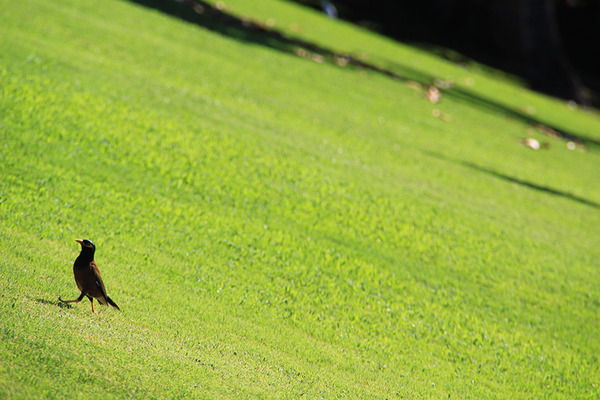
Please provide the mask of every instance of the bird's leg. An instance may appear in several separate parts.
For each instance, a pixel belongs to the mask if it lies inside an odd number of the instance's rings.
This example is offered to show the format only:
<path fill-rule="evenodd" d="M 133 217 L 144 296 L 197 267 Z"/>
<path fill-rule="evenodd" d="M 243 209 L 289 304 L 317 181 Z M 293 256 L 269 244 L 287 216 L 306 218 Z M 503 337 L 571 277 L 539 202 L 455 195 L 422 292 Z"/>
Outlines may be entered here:
<path fill-rule="evenodd" d="M 66 304 L 71 303 L 76 303 L 81 301 L 85 295 L 85 294 L 83 291 L 80 296 L 75 300 L 66 300 L 66 301 L 61 299 L 59 295 L 58 301 L 59 300 L 61 302 Z"/>
<path fill-rule="evenodd" d="M 91 303 L 92 312 L 95 314 L 100 314 L 100 311 L 96 312 L 94 306 L 93 297 L 88 296 L 89 299 Z"/>

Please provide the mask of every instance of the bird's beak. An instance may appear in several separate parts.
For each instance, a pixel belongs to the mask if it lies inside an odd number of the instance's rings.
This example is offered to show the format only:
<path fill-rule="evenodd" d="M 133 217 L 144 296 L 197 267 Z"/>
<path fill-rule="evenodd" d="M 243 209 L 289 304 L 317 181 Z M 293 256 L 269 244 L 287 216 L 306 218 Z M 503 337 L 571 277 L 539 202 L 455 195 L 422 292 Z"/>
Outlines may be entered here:
<path fill-rule="evenodd" d="M 83 239 L 75 239 L 75 241 L 79 243 L 81 245 L 83 241 Z"/>

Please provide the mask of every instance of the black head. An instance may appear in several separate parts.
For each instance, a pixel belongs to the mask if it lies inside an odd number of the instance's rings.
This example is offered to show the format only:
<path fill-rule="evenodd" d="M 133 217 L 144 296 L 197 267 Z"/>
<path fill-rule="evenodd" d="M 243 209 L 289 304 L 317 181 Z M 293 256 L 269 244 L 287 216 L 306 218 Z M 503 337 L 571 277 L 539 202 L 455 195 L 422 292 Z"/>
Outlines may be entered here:
<path fill-rule="evenodd" d="M 95 250 L 95 246 L 93 242 L 89 240 L 85 239 L 76 239 L 77 242 L 81 245 L 82 251 L 83 252 L 92 252 L 92 254 Z"/>

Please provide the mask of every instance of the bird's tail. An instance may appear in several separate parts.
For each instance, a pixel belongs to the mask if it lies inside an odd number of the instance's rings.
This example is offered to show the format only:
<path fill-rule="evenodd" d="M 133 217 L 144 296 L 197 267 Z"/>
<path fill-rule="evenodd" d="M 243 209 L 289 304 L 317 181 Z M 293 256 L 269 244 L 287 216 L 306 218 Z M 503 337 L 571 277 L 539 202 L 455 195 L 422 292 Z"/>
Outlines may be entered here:
<path fill-rule="evenodd" d="M 108 303 L 109 305 L 110 303 L 110 305 L 118 310 L 120 310 L 120 309 L 114 301 L 107 296 L 106 295 L 106 299 Z"/>

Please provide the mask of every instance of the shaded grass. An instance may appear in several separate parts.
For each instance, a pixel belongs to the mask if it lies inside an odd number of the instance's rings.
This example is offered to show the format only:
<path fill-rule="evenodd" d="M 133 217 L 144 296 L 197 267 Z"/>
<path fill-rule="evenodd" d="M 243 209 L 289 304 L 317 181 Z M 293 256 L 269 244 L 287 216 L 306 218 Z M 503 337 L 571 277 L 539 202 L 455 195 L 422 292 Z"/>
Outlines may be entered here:
<path fill-rule="evenodd" d="M 124 2 L 111 2 L 101 9 L 81 2 L 27 2 L 3 5 L 7 12 L 2 24 L 2 126 L 0 280 L 2 286 L 0 363 L 1 397 L 28 398 L 140 397 L 207 398 L 388 397 L 553 398 L 593 396 L 597 393 L 598 351 L 598 209 L 598 153 L 567 150 L 563 142 L 528 131 L 529 125 L 446 97 L 438 106 L 425 101 L 422 92 L 381 75 L 312 62 L 201 29 Z M 98 245 L 97 259 L 111 297 L 123 307 L 123 314 L 107 310 L 98 317 L 91 315 L 87 305 L 59 308 L 54 299 L 76 293 L 70 270 L 78 249 L 72 239 L 85 235 Z M 534 98 L 541 114 L 562 116 L 557 123 L 597 128 L 597 117 L 525 93 L 515 101 L 515 87 L 469 71 L 487 92 L 501 86 L 504 103 Z M 535 153 L 518 144 L 525 134 L 552 142 L 549 150 Z M 394 48 L 435 71 L 441 63 L 402 47 Z M 451 116 L 450 122 L 431 116 L 434 107 Z M 285 4 L 273 2 L 274 13 Z M 381 53 L 392 60 L 398 53 Z"/>

